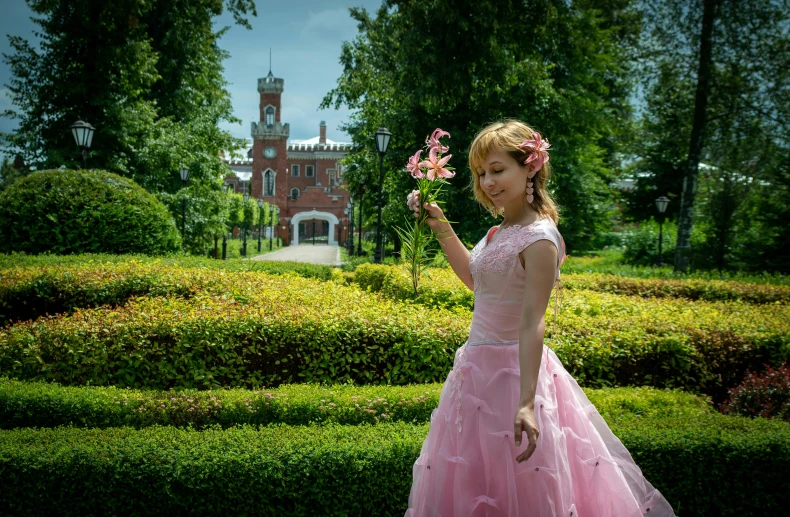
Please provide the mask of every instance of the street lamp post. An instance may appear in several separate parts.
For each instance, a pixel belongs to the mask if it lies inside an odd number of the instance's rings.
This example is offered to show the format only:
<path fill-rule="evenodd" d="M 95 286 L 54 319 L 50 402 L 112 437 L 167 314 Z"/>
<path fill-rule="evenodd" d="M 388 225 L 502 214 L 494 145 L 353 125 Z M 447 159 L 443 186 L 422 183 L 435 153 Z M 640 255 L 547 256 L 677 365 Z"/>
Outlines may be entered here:
<path fill-rule="evenodd" d="M 270 238 L 269 249 L 271 252 L 273 245 L 273 233 L 274 227 L 273 223 L 274 219 L 274 206 L 270 204 L 269 208 L 270 218 Z M 279 207 L 277 210 L 277 215 L 279 215 Z M 279 220 L 278 223 L 279 225 Z"/>
<path fill-rule="evenodd" d="M 186 206 L 186 193 L 183 194 L 182 201 L 182 248 L 185 254 L 186 253 L 185 234 L 185 228 Z M 189 169 L 184 167 L 180 169 L 180 176 L 183 183 L 184 188 L 186 188 L 188 181 L 190 173 Z"/>
<path fill-rule="evenodd" d="M 262 252 L 261 251 L 261 236 L 263 225 L 263 210 L 262 208 L 264 203 L 262 199 L 258 199 L 258 202 L 257 202 L 259 210 L 258 211 L 259 217 L 258 240 L 258 253 Z"/>
<path fill-rule="evenodd" d="M 362 255 L 362 249 L 363 215 L 363 199 L 362 197 L 364 182 L 361 182 L 360 185 L 359 210 L 358 237 L 358 244 L 357 255 L 360 256 Z M 353 241 L 352 243 L 352 249 L 353 247 Z"/>
<path fill-rule="evenodd" d="M 87 169 L 87 154 L 88 150 L 91 146 L 93 136 L 95 129 L 88 123 L 79 120 L 71 126 L 71 130 L 76 142 L 82 153 L 83 165 L 83 169 Z"/>
<path fill-rule="evenodd" d="M 380 158 L 379 165 L 379 174 L 378 195 L 377 204 L 378 208 L 376 238 L 376 248 L 374 256 L 374 263 L 381 263 L 383 254 L 382 246 L 381 223 L 383 200 L 383 181 L 384 177 L 383 168 L 383 159 L 390 141 L 392 135 L 387 129 L 383 127 L 376 131 L 375 136 L 376 148 Z"/>
<path fill-rule="evenodd" d="M 344 211 L 344 215 L 346 216 L 346 220 L 350 220 L 353 216 L 353 212 L 349 216 L 351 202 L 350 204 L 349 202 L 349 207 L 345 208 Z M 346 232 L 346 240 L 344 244 L 345 247 L 348 252 L 349 246 L 349 236 L 353 233 L 351 232 Z M 350 223 L 346 223 L 349 227 L 350 229 Z M 345 231 L 345 226 L 344 229 Z"/>
<path fill-rule="evenodd" d="M 670 200 L 665 196 L 661 196 L 655 200 L 658 211 L 660 215 L 659 218 L 659 225 L 660 230 L 659 234 L 658 261 L 658 265 L 661 266 L 663 265 L 662 254 L 662 247 L 663 233 L 662 229 L 664 220 L 664 214 L 668 204 Z"/>
<path fill-rule="evenodd" d="M 244 211 L 245 219 L 244 223 L 243 240 L 242 257 L 247 259 L 247 235 L 248 223 L 246 220 L 246 205 L 249 199 L 249 192 L 245 191 L 243 196 L 245 205 Z"/>

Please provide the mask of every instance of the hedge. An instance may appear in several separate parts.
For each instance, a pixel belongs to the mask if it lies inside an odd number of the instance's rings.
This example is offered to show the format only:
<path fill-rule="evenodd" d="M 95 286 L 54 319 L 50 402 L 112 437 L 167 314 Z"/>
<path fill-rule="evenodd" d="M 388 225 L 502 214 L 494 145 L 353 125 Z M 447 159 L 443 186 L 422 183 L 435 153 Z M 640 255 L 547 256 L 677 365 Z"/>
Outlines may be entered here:
<path fill-rule="evenodd" d="M 457 347 L 467 339 L 470 315 L 465 311 L 435 310 L 428 319 L 423 307 L 401 304 L 355 288 L 288 275 L 273 276 L 262 273 L 239 273 L 229 276 L 218 294 L 199 293 L 189 299 L 153 297 L 134 298 L 123 307 L 76 310 L 72 315 L 25 322 L 0 330 L 0 374 L 31 380 L 51 380 L 67 384 L 91 384 L 166 389 L 172 387 L 260 387 L 292 382 L 417 383 L 440 380 Z"/>
<path fill-rule="evenodd" d="M 70 387 L 41 382 L 22 382 L 0 377 L 0 430 L 27 427 L 54 427 L 64 425 L 100 428 L 130 426 L 138 429 L 155 425 L 189 426 L 199 429 L 217 425 L 223 428 L 245 424 L 273 424 L 306 425 L 319 422 L 333 422 L 346 425 L 400 421 L 412 423 L 430 423 L 431 412 L 438 406 L 442 383 L 400 386 L 367 386 L 295 384 L 254 391 L 240 389 L 198 390 L 136 390 L 111 387 Z M 670 391 L 645 387 L 627 388 L 584 389 L 585 393 L 602 415 L 611 420 L 636 415 L 645 417 L 676 416 L 684 414 L 691 418 L 716 412 L 706 399 L 676 390 Z"/>
<path fill-rule="evenodd" d="M 693 279 L 676 280 L 631 278 L 622 276 L 588 273 L 584 274 L 562 274 L 562 287 L 571 290 L 588 290 L 649 298 L 674 298 L 707 301 L 742 301 L 757 304 L 787 304 L 790 300 L 790 286 L 783 285 L 755 284 L 743 282 Z M 362 264 L 355 271 L 354 281 L 363 288 L 382 293 L 391 298 L 448 307 L 459 305 L 471 309 L 474 302 L 473 293 L 458 278 L 451 269 L 437 268 L 429 269 L 427 276 L 421 276 L 418 297 L 414 297 L 410 277 L 400 267 L 375 264 Z"/>
<path fill-rule="evenodd" d="M 36 318 L 48 314 L 69 313 L 78 308 L 89 308 L 104 305 L 122 305 L 135 296 L 175 296 L 188 298 L 201 291 L 217 293 L 229 283 L 234 276 L 229 273 L 249 270 L 262 271 L 272 274 L 294 273 L 302 277 L 347 282 L 340 271 L 328 266 L 278 261 L 256 261 L 243 264 L 236 262 L 227 263 L 208 259 L 155 259 L 131 255 L 123 261 L 109 262 L 93 261 L 20 267 L 0 271 L 0 325 Z"/>
<path fill-rule="evenodd" d="M 164 389 L 172 387 L 200 388 L 273 386 L 295 382 L 351 382 L 359 384 L 405 384 L 443 381 L 455 351 L 466 339 L 473 314 L 458 307 L 451 310 L 393 301 L 355 288 L 288 275 L 272 276 L 261 273 L 239 273 L 227 276 L 216 284 L 219 294 L 198 293 L 189 299 L 151 297 L 134 299 L 122 307 L 79 310 L 72 315 L 17 324 L 0 331 L 0 373 L 20 379 L 57 381 L 66 384 L 112 385 Z M 707 393 L 720 403 L 728 388 L 739 384 L 747 368 L 761 372 L 764 364 L 779 365 L 790 357 L 790 305 L 756 305 L 739 302 L 691 302 L 673 299 L 647 299 L 583 291 L 566 291 L 554 336 L 551 307 L 547 308 L 547 341 L 580 384 L 588 387 L 627 386 L 685 387 L 689 391 Z"/>
<path fill-rule="evenodd" d="M 430 425 L 393 422 L 374 425 L 343 426 L 333 423 L 305 426 L 243 426 L 225 430 L 213 428 L 200 431 L 170 427 L 92 429 L 70 428 L 13 430 L 0 432 L 0 513 L 19 515 L 292 515 L 336 515 L 403 515 L 406 509 L 414 464 Z M 710 414 L 691 419 L 685 417 L 637 418 L 612 423 L 610 427 L 626 447 L 647 478 L 682 515 L 762 516 L 779 514 L 790 505 L 790 477 L 778 473 L 790 471 L 790 424 Z"/>
<path fill-rule="evenodd" d="M 107 171 L 58 169 L 31 172 L 0 192 L 0 252 L 7 253 L 14 251 L 36 254 L 46 252 L 64 254 L 93 252 L 114 253 L 139 253 L 155 255 L 175 252 L 181 247 L 181 238 L 172 215 L 159 199 L 132 180 Z"/>

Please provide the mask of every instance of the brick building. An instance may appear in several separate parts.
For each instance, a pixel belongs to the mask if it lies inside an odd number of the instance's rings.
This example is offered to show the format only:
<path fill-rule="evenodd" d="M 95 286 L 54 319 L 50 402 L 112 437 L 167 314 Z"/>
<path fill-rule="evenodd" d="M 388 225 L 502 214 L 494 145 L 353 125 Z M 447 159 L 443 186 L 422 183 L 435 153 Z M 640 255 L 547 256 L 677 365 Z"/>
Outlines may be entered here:
<path fill-rule="evenodd" d="M 318 136 L 307 140 L 289 140 L 289 124 L 281 122 L 281 100 L 285 80 L 273 76 L 270 70 L 267 77 L 258 79 L 258 90 L 260 95 L 259 122 L 251 122 L 251 137 L 244 148 L 222 156 L 232 172 L 226 176 L 225 183 L 241 194 L 250 185 L 252 197 L 273 204 L 280 208 L 278 231 L 275 235 L 283 238 L 285 244 L 297 244 L 315 236 L 332 246 L 347 239 L 348 217 L 344 212 L 349 202 L 349 192 L 342 188 L 342 168 L 339 160 L 349 152 L 351 143 L 332 142 L 326 138 L 326 124 L 321 120 Z"/>

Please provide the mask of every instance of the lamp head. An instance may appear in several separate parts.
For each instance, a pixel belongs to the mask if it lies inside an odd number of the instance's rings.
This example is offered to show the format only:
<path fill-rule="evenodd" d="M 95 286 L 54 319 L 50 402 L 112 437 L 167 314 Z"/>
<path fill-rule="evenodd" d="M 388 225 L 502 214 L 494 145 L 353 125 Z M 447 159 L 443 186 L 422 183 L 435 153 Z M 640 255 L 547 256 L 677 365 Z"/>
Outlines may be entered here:
<path fill-rule="evenodd" d="M 264 203 L 262 199 L 258 199 L 257 203 L 259 208 L 263 208 L 262 207 Z"/>
<path fill-rule="evenodd" d="M 190 171 L 188 168 L 181 168 L 180 171 L 180 176 L 182 180 L 185 184 L 187 183 L 189 179 Z"/>
<path fill-rule="evenodd" d="M 81 148 L 90 148 L 92 142 L 93 134 L 95 130 L 91 125 L 83 121 L 79 120 L 71 126 L 71 130 L 77 145 Z"/>
<path fill-rule="evenodd" d="M 376 148 L 379 153 L 382 154 L 386 153 L 392 134 L 386 128 L 382 127 L 377 130 L 375 134 Z"/>
<path fill-rule="evenodd" d="M 664 213 L 670 200 L 670 199 L 665 196 L 661 196 L 655 200 L 658 211 L 662 214 Z"/>

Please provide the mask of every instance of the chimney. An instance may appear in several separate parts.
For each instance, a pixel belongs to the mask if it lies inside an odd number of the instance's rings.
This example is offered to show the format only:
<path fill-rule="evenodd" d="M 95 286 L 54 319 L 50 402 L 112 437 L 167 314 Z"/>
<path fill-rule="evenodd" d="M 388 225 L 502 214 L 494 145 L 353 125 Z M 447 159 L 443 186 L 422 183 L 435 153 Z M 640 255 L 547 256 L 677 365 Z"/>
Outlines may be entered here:
<path fill-rule="evenodd" d="M 326 144 L 326 122 L 321 120 L 320 125 L 320 134 L 319 143 L 322 144 Z"/>

